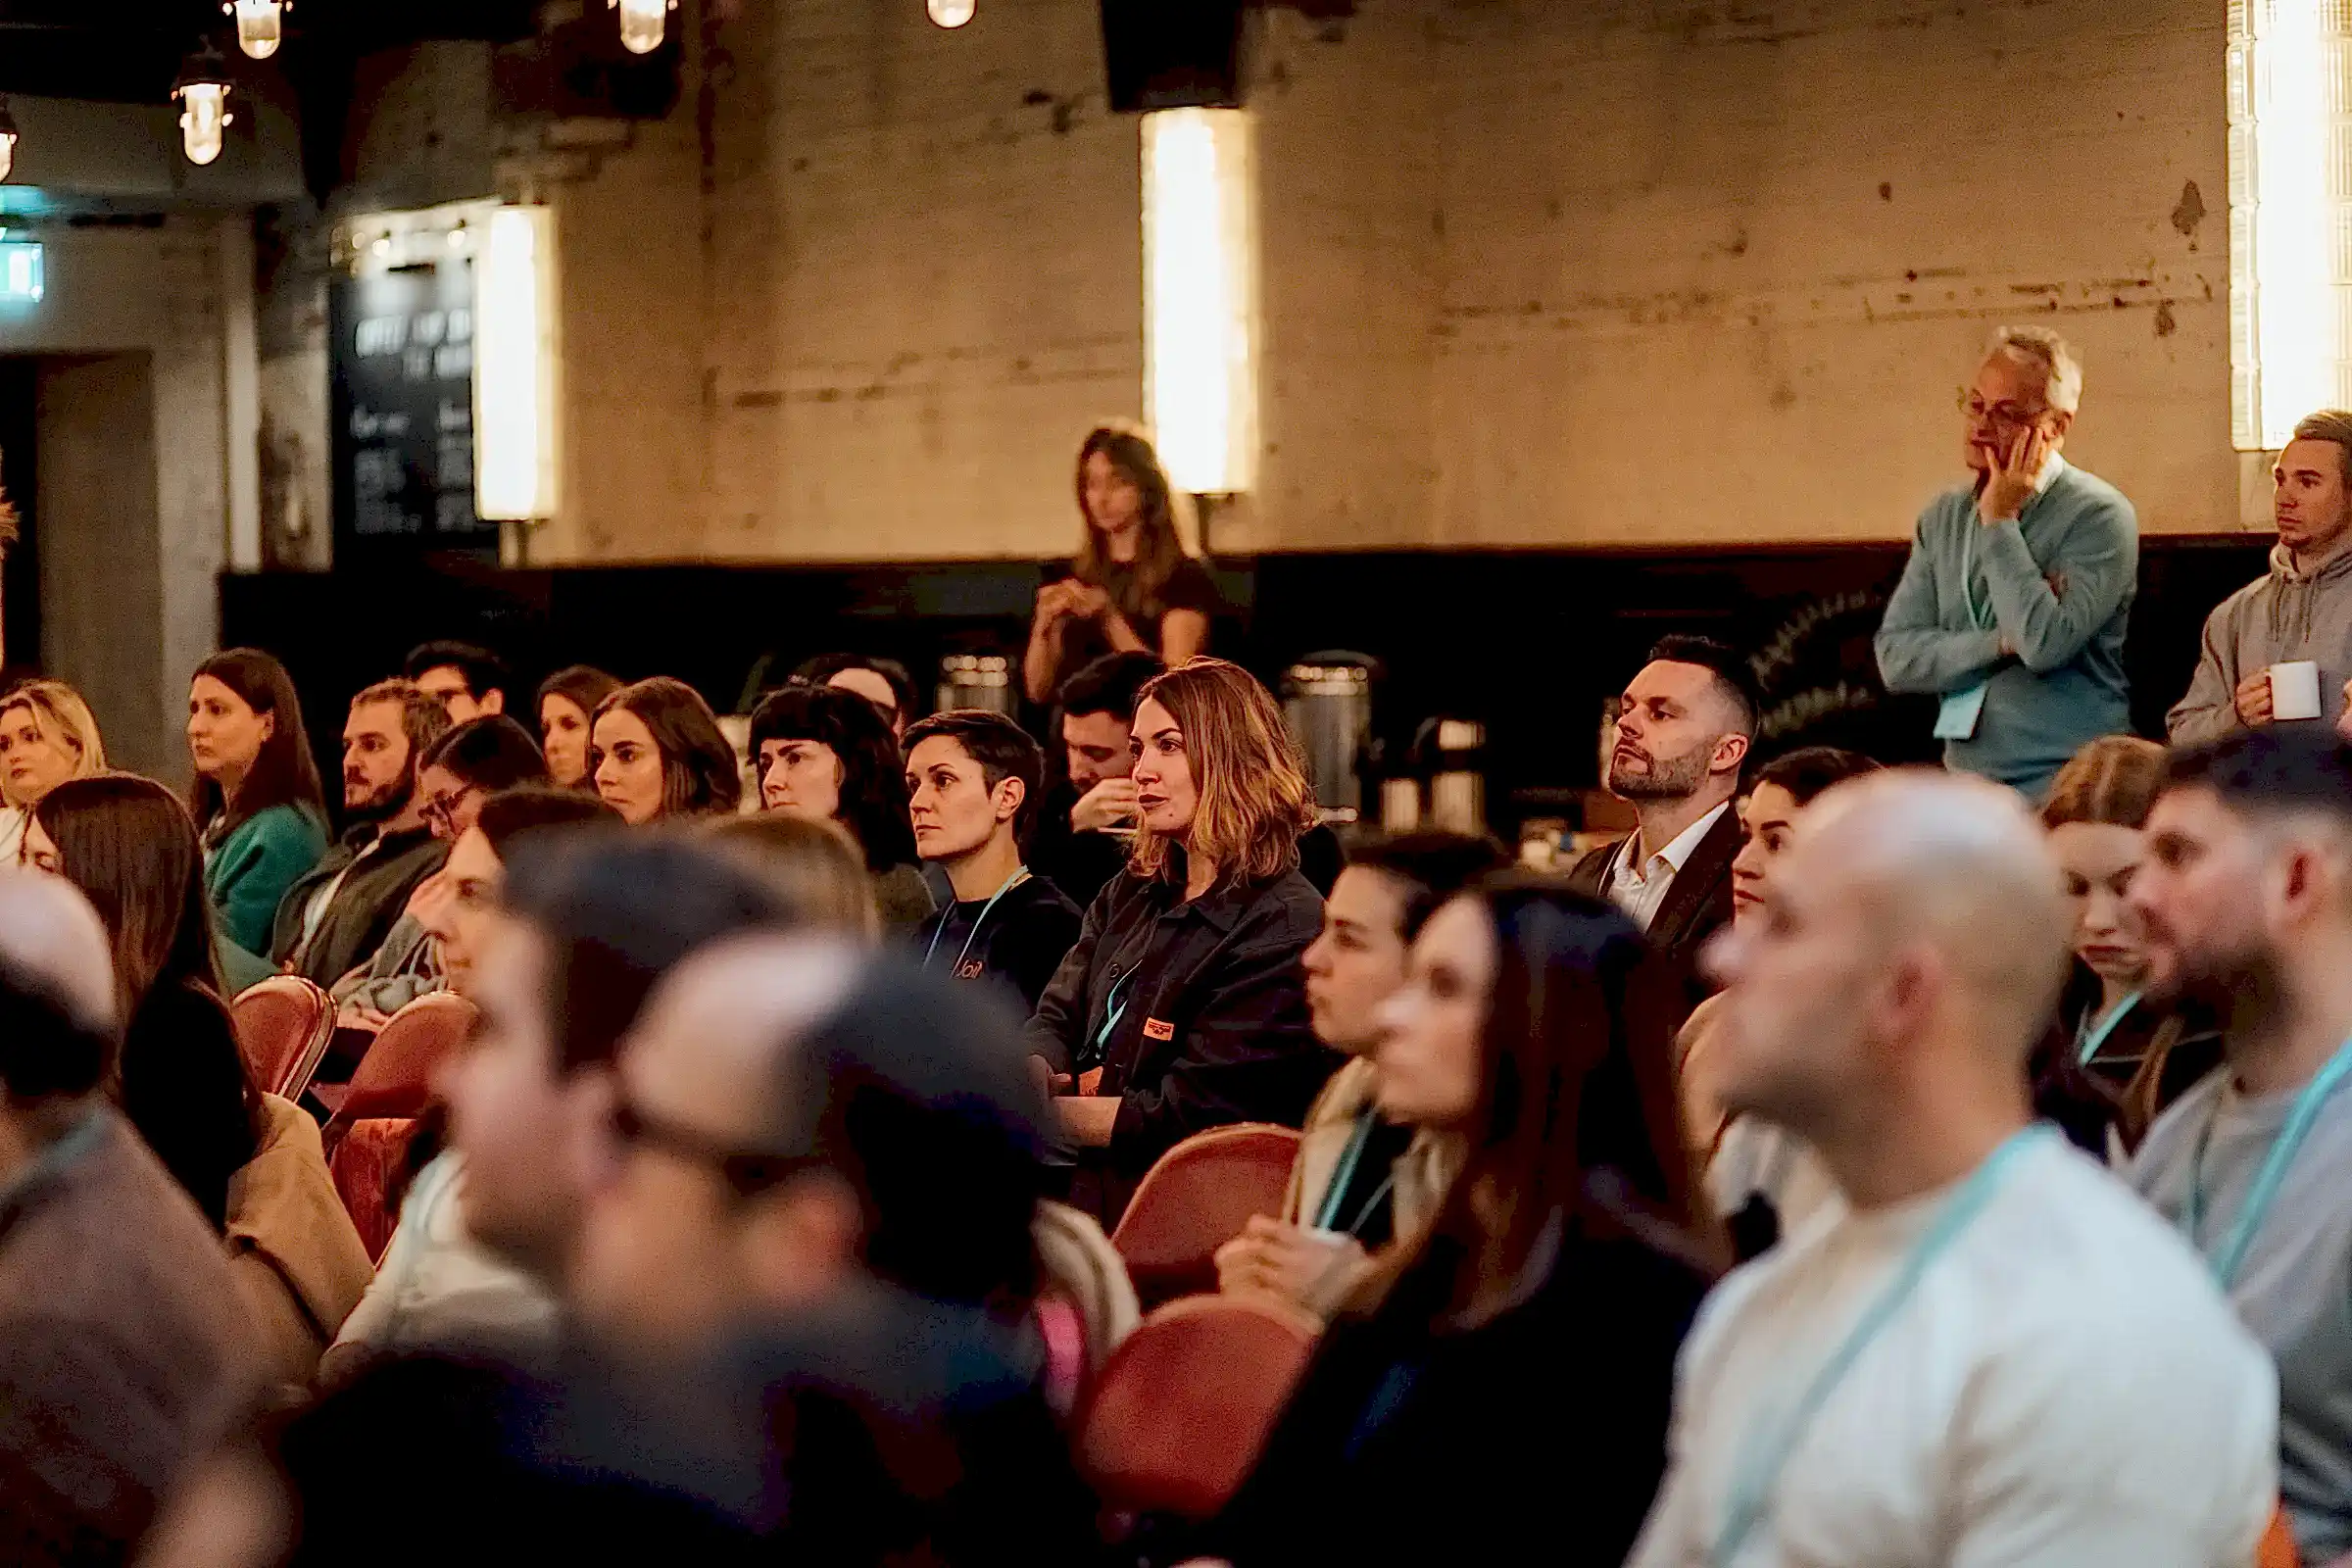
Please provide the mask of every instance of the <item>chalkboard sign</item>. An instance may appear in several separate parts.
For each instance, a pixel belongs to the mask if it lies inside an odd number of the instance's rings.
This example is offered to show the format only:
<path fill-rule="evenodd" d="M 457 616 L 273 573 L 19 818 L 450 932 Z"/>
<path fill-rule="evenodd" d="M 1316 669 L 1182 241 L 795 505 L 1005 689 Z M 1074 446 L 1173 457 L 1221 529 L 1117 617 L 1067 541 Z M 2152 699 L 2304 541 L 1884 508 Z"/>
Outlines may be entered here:
<path fill-rule="evenodd" d="M 329 289 L 336 546 L 339 559 L 456 549 L 496 549 L 499 525 L 478 519 L 474 511 L 472 385 L 473 353 L 471 266 L 462 257 L 358 277 L 337 277 Z"/>

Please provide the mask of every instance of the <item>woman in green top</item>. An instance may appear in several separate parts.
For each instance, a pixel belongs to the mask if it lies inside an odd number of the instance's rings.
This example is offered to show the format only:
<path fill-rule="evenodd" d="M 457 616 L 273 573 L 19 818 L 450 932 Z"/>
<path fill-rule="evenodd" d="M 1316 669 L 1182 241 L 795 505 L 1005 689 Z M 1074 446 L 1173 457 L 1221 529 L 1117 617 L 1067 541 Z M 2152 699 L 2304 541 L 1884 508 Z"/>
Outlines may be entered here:
<path fill-rule="evenodd" d="M 255 649 L 234 649 L 215 655 L 200 665 L 191 682 L 187 734 L 196 776 L 190 799 L 191 815 L 203 826 L 206 889 L 214 909 L 223 970 L 232 993 L 272 970 L 268 956 L 275 911 L 286 890 L 318 861 L 328 846 L 322 789 L 290 677 L 275 658 Z"/>

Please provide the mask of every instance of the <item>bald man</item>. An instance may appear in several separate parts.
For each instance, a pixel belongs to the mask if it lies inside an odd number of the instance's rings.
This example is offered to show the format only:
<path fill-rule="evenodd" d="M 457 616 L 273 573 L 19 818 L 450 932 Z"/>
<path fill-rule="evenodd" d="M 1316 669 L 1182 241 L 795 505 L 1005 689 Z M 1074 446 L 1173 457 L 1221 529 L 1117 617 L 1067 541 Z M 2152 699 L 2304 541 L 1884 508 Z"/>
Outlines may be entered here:
<path fill-rule="evenodd" d="M 236 1288 L 220 1239 L 153 1154 L 98 1093 L 121 1043 L 107 934 L 88 903 L 61 877 L 0 871 L 0 1563 L 40 1565 L 120 1560 L 145 1528 L 158 1500 L 252 1362 Z"/>
<path fill-rule="evenodd" d="M 2127 1190 L 2030 1118 L 2025 1060 L 2064 974 L 2069 927 L 2056 873 L 2018 797 L 1980 779 L 1906 772 L 1851 781 L 1818 798 L 1765 888 L 1762 917 L 1730 930 L 1710 957 L 1729 993 L 1713 1050 L 1725 1107 L 1783 1124 L 1816 1148 L 1843 1197 L 1716 1292 L 1682 1355 L 1670 1472 L 1633 1563 L 1640 1566 L 1899 1563 L 2103 1568 L 2211 1568 L 2248 1562 L 2274 1502 L 2276 1380 L 2188 1250 Z"/>
<path fill-rule="evenodd" d="M 2286 727 L 2240 733 L 2205 749 L 2178 753 L 2147 825 L 2148 852 L 2128 898 L 2145 933 L 2152 1002 L 2199 1001 L 2223 1022 L 2225 1065 L 2183 1096 L 2157 1124 L 2131 1166 L 2128 1179 L 2199 1249 L 2242 1319 L 2273 1355 L 2281 1382 L 2281 1495 L 2304 1561 L 2324 1564 L 2352 1551 L 2352 756 L 2333 736 Z"/>

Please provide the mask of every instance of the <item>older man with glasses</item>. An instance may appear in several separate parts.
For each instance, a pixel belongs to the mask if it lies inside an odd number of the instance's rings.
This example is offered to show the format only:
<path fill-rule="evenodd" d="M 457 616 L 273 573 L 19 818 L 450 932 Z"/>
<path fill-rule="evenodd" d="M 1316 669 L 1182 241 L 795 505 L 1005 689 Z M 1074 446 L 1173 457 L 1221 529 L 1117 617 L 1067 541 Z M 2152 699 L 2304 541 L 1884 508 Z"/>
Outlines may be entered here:
<path fill-rule="evenodd" d="M 2088 740 L 2130 728 L 2130 700 L 2122 654 L 2136 576 L 2137 525 L 2132 505 L 2115 489 L 2060 456 L 2080 404 L 2081 362 L 2067 341 L 2044 327 L 2014 327 L 2001 330 L 1958 405 L 1965 417 L 1964 455 L 1974 478 L 1933 500 L 1919 518 L 1912 552 L 1875 642 L 1880 670 L 1889 691 L 1940 699 L 1935 730 L 1950 768 L 1987 776 L 2038 802 L 2059 767 Z"/>

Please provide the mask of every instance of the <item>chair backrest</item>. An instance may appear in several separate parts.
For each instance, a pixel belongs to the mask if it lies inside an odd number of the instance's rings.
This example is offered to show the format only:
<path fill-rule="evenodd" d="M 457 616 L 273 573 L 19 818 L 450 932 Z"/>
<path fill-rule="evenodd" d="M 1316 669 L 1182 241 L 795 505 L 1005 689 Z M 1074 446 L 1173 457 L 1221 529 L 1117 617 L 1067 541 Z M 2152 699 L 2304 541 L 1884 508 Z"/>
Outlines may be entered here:
<path fill-rule="evenodd" d="M 1294 1128 L 1249 1123 L 1214 1129 L 1190 1137 L 1169 1150 L 1147 1173 L 1111 1236 L 1126 1264 L 1146 1306 L 1216 1287 L 1215 1250 L 1241 1232 L 1251 1215 L 1278 1216 L 1300 1136 Z"/>
<path fill-rule="evenodd" d="M 2256 1568 L 2299 1568 L 2300 1559 L 2296 1544 L 2283 1509 L 2275 1509 L 2265 1537 L 2259 1544 L 2256 1559 Z"/>
<path fill-rule="evenodd" d="M 330 1152 L 355 1123 L 371 1118 L 412 1118 L 421 1113 L 432 1098 L 433 1075 L 439 1064 L 465 1044 L 478 1016 L 472 1004 L 453 993 L 433 993 L 415 999 L 387 1020 L 354 1071 L 349 1090 L 321 1134 Z"/>
<path fill-rule="evenodd" d="M 290 1099 L 298 1098 L 327 1046 L 333 1028 L 334 1007 L 327 994 L 306 977 L 279 974 L 260 981 L 235 996 L 230 1007 L 239 1048 L 260 1089 Z"/>
<path fill-rule="evenodd" d="M 1170 1303 L 1150 1314 L 1111 1355 L 1083 1395 L 1074 1430 L 1080 1466 L 1112 1508 L 1205 1520 L 1223 1507 L 1246 1477 L 1309 1359 L 1318 1331 L 1313 1319 L 1270 1299 L 1202 1296 Z"/>
<path fill-rule="evenodd" d="M 398 1205 L 392 1195 L 417 1122 L 411 1118 L 368 1118 L 355 1121 L 336 1145 L 327 1162 L 337 1192 L 372 1261 L 379 1261 L 398 1222 Z"/>

